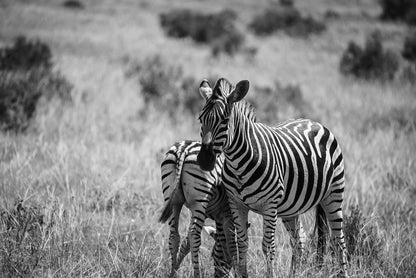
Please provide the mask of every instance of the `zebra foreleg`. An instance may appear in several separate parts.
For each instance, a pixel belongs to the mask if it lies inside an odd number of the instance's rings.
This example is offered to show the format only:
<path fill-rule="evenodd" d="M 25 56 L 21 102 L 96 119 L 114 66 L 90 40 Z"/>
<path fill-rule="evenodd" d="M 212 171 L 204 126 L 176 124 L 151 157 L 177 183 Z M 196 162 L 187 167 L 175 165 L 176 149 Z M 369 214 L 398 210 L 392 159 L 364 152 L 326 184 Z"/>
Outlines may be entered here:
<path fill-rule="evenodd" d="M 248 236 L 247 232 L 248 226 L 248 209 L 244 207 L 239 206 L 230 200 L 230 206 L 234 222 L 236 234 L 237 242 L 236 247 L 232 245 L 230 249 L 233 257 L 233 264 L 235 268 L 236 273 L 236 277 L 248 278 L 247 269 L 247 263 L 248 241 Z"/>
<path fill-rule="evenodd" d="M 294 277 L 300 261 L 303 259 L 302 255 L 304 252 L 305 247 L 306 235 L 301 222 L 298 216 L 288 218 L 284 218 L 283 223 L 286 229 L 289 233 L 291 238 L 292 254 L 292 259 L 290 271 L 290 277 Z"/>
<path fill-rule="evenodd" d="M 277 221 L 276 211 L 272 211 L 263 215 L 263 233 L 262 250 L 264 255 L 266 259 L 267 272 L 266 277 L 270 278 L 274 277 L 274 273 L 273 262 L 275 254 L 275 232 Z"/>
<path fill-rule="evenodd" d="M 214 275 L 215 278 L 223 277 L 227 276 L 231 267 L 231 258 L 227 246 L 226 237 L 224 232 L 224 228 L 221 221 L 216 221 L 216 234 L 214 238 L 215 239 L 215 243 L 212 254 L 214 261 L 215 272 Z"/>

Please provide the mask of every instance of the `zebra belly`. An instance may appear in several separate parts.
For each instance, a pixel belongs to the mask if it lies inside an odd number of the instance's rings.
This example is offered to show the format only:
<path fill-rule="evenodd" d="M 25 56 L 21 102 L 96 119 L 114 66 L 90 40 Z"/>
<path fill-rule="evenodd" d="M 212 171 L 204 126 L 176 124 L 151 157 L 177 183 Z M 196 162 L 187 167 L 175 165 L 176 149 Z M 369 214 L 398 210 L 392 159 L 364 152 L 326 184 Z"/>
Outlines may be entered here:
<path fill-rule="evenodd" d="M 240 207 L 244 207 L 250 210 L 259 214 L 264 214 L 270 209 L 275 208 L 277 203 L 280 201 L 284 194 L 282 185 L 280 184 L 263 186 L 263 187 L 269 189 L 262 192 L 265 194 L 252 194 L 257 191 L 253 188 L 262 188 L 258 185 L 254 184 L 249 186 L 246 186 L 241 190 L 232 185 L 225 185 L 227 193 L 228 198 Z M 231 184 L 238 184 L 239 182 L 235 181 L 235 182 Z M 263 198 L 260 197 L 263 195 Z"/>

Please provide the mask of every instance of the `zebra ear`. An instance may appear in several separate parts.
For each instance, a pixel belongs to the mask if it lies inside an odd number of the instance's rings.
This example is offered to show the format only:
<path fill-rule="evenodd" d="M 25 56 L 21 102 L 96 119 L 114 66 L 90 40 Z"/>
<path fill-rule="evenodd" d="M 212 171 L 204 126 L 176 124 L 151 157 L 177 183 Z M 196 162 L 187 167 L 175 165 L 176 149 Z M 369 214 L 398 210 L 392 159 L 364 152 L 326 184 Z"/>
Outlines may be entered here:
<path fill-rule="evenodd" d="M 207 100 L 211 97 L 212 93 L 212 90 L 209 84 L 208 80 L 204 79 L 201 83 L 199 88 L 199 92 L 202 97 L 206 100 Z"/>
<path fill-rule="evenodd" d="M 242 80 L 236 84 L 236 87 L 234 91 L 229 95 L 227 99 L 229 104 L 231 104 L 237 102 L 238 102 L 244 98 L 248 92 L 249 88 L 249 81 L 247 80 Z"/>

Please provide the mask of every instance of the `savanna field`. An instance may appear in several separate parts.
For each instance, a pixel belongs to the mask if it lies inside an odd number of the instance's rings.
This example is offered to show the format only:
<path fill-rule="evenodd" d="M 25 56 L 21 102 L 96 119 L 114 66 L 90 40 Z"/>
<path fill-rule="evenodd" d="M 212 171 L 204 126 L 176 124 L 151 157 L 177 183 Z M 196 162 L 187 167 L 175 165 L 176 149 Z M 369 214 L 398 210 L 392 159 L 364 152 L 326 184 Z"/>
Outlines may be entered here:
<path fill-rule="evenodd" d="M 416 33 L 412 33 L 416 20 L 409 15 L 403 20 L 380 17 L 385 11 L 380 3 L 393 1 L 361 0 L 294 0 L 294 7 L 278 5 L 279 1 L 219 0 L 170 1 L 166 0 L 86 0 L 82 1 L 22 0 L 0 0 L 0 277 L 168 277 L 170 269 L 170 256 L 168 248 L 168 226 L 157 223 L 163 204 L 159 164 L 172 143 L 186 139 L 200 140 L 198 114 L 204 103 L 197 90 L 201 80 L 208 77 L 212 84 L 218 77 L 226 77 L 234 84 L 243 79 L 251 81 L 247 99 L 257 108 L 257 120 L 272 124 L 291 118 L 304 117 L 319 121 L 334 132 L 343 150 L 346 170 L 344 213 L 350 277 L 416 277 Z M 329 250 L 322 270 L 315 267 L 314 211 L 301 217 L 308 235 L 307 257 L 297 273 L 297 277 L 336 277 L 338 265 Z M 258 215 L 250 214 L 248 268 L 250 277 L 264 277 L 267 266 L 261 249 L 262 221 Z M 278 277 L 288 277 L 292 253 L 289 235 L 279 220 L 276 235 L 277 252 L 274 265 Z M 203 277 L 211 277 L 214 271 L 211 256 L 213 240 L 204 233 L 200 256 Z M 283 28 L 269 32 L 267 19 L 285 15 L 288 9 L 294 20 L 276 22 Z M 181 267 L 178 277 L 192 277 L 192 266 L 188 256 Z M 184 208 L 180 231 L 184 238 L 189 220 L 189 212 Z M 179 12 L 185 8 L 191 11 L 192 24 L 174 21 L 187 18 Z M 277 15 L 264 14 L 265 10 L 281 12 Z M 205 15 L 219 15 L 218 27 L 214 18 Z M 208 29 L 198 30 L 198 21 Z M 224 35 L 217 31 L 224 25 Z M 300 25 L 290 26 L 297 19 Z"/>

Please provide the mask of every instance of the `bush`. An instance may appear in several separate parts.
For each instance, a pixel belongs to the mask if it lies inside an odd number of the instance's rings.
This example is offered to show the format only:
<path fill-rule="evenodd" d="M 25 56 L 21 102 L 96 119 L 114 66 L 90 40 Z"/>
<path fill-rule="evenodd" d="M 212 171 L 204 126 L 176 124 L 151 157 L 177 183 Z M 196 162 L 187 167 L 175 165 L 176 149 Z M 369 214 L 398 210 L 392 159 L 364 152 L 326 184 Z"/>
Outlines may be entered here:
<path fill-rule="evenodd" d="M 35 68 L 43 68 L 50 69 L 52 65 L 52 54 L 49 46 L 37 40 L 33 41 L 29 41 L 24 37 L 20 36 L 16 38 L 13 46 L 0 49 L 0 70 L 29 70 Z"/>
<path fill-rule="evenodd" d="M 25 130 L 29 126 L 29 121 L 32 117 L 35 111 L 37 102 L 41 95 L 41 93 L 38 82 L 38 77 L 32 72 L 26 73 L 18 72 L 20 73 L 10 72 L 0 72 L 0 128 L 7 131 L 12 130 L 18 132 Z"/>
<path fill-rule="evenodd" d="M 166 34 L 171 37 L 180 38 L 184 38 L 188 37 L 194 40 L 195 42 L 209 44 L 213 46 L 213 53 L 216 54 L 223 52 L 233 56 L 241 47 L 244 41 L 244 37 L 242 33 L 238 31 L 234 24 L 236 13 L 228 9 L 216 14 L 205 14 L 199 13 L 189 10 L 176 10 L 160 15 L 160 23 Z"/>
<path fill-rule="evenodd" d="M 415 30 L 409 34 L 405 39 L 402 52 L 402 56 L 406 59 L 414 63 L 416 63 L 416 32 Z"/>
<path fill-rule="evenodd" d="M 64 101 L 71 101 L 71 95 L 72 85 L 58 72 L 52 71 L 52 55 L 49 47 L 44 43 L 37 41 L 30 41 L 23 37 L 18 37 L 13 46 L 0 49 L 0 130 L 19 132 L 26 130 L 35 112 L 38 101 L 42 98 L 49 100 L 56 97 Z"/>
<path fill-rule="evenodd" d="M 382 256 L 384 245 L 383 239 L 379 236 L 377 227 L 367 218 L 363 216 L 359 206 L 350 206 L 350 215 L 347 215 L 344 219 L 344 228 L 347 250 L 350 261 L 355 261 L 358 266 L 363 266 L 371 268 L 382 261 L 383 257 Z"/>
<path fill-rule="evenodd" d="M 63 3 L 62 5 L 67 8 L 72 9 L 81 10 L 85 8 L 84 4 L 76 0 L 68 0 L 64 2 Z"/>
<path fill-rule="evenodd" d="M 274 87 L 275 88 L 267 87 L 259 87 L 255 88 L 255 92 L 248 97 L 248 99 L 256 109 L 256 113 L 258 121 L 264 121 L 268 123 L 275 123 L 279 121 L 287 120 L 288 118 L 313 117 L 312 107 L 304 100 L 302 91 L 298 85 L 291 85 L 283 86 L 280 82 L 276 81 Z"/>
<path fill-rule="evenodd" d="M 413 0 L 380 0 L 380 2 L 382 9 L 381 19 L 388 20 L 400 20 L 405 22 L 409 24 L 416 25 L 416 2 Z"/>
<path fill-rule="evenodd" d="M 156 55 L 140 61 L 132 63 L 126 73 L 128 77 L 136 78 L 142 90 L 141 90 L 144 100 L 147 104 L 152 103 L 158 106 L 162 109 L 167 109 L 170 113 L 174 114 L 178 113 L 178 109 L 194 114 L 200 110 L 201 97 L 199 95 L 197 90 L 199 83 L 192 77 L 184 76 L 183 70 L 181 66 L 175 66 L 171 65 L 160 56 Z"/>
<path fill-rule="evenodd" d="M 41 97 L 48 101 L 55 97 L 64 101 L 71 101 L 71 95 L 72 85 L 63 77 L 59 73 L 47 72 L 40 70 L 31 70 L 29 71 L 0 71 L 0 129 L 6 131 L 22 132 L 27 129 L 36 110 L 37 104 Z"/>
<path fill-rule="evenodd" d="M 350 42 L 343 54 L 340 63 L 340 72 L 345 75 L 349 75 L 358 78 L 370 80 L 390 80 L 394 79 L 396 73 L 399 68 L 399 59 L 397 55 L 390 50 L 385 50 L 384 51 L 379 32 L 373 32 L 367 39 L 366 44 L 364 49 L 362 48 L 354 42 Z"/>
<path fill-rule="evenodd" d="M 311 17 L 302 17 L 299 11 L 293 7 L 290 6 L 286 7 L 270 7 L 261 14 L 257 15 L 248 26 L 258 35 L 269 35 L 277 31 L 283 31 L 291 36 L 298 37 L 306 37 L 312 34 L 317 34 L 323 32 L 326 28 L 324 23 L 317 21 Z"/>

